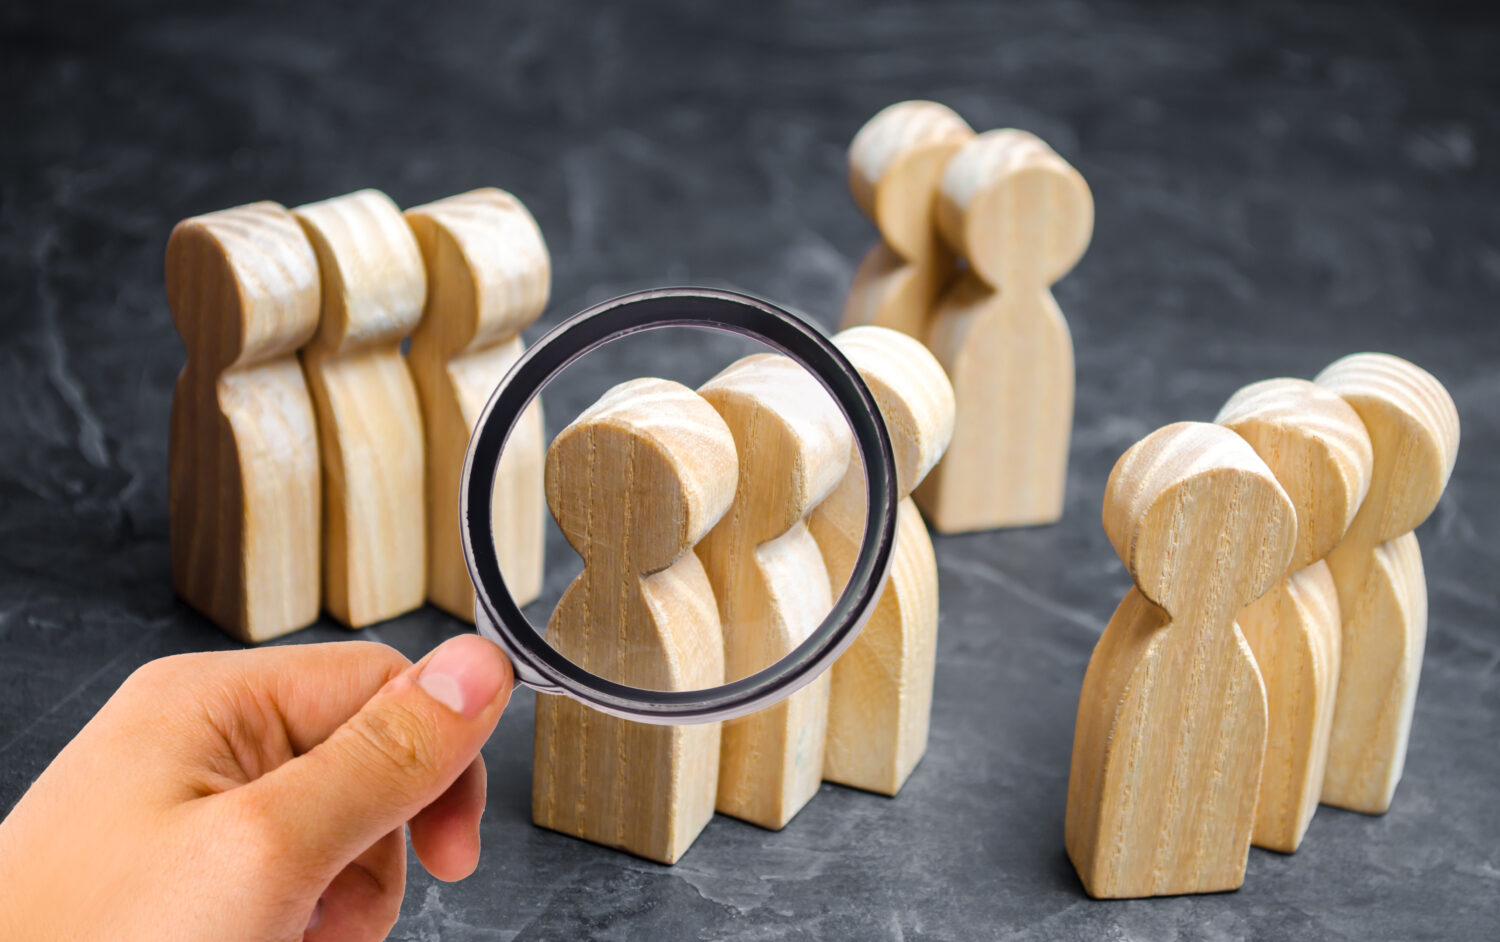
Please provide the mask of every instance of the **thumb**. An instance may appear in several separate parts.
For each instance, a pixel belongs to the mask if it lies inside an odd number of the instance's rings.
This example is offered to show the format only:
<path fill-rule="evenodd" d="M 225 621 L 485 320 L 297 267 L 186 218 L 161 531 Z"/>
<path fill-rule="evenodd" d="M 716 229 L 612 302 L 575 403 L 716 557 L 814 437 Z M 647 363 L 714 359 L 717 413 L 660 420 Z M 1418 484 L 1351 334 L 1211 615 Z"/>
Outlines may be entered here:
<path fill-rule="evenodd" d="M 509 699 L 513 681 L 511 665 L 497 646 L 475 634 L 451 639 L 386 684 L 363 707 L 319 745 L 241 789 L 283 829 L 282 841 L 308 856 L 307 865 L 341 867 L 389 832 L 396 830 L 441 795 L 471 763 L 494 728 Z"/>

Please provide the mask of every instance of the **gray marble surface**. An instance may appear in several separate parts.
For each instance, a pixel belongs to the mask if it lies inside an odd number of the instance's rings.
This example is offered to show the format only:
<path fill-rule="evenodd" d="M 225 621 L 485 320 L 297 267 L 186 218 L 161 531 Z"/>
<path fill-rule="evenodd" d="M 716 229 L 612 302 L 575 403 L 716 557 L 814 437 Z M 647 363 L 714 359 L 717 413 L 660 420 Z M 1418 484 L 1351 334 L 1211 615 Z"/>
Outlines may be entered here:
<path fill-rule="evenodd" d="M 538 329 L 623 290 L 672 283 L 730 285 L 796 306 L 830 327 L 872 230 L 845 193 L 844 147 L 861 122 L 891 100 L 929 96 L 953 105 L 977 127 L 1022 126 L 1049 140 L 1093 185 L 1099 222 L 1091 250 L 1056 292 L 1074 332 L 1080 378 L 1066 518 L 1059 526 L 938 539 L 942 614 L 931 747 L 901 796 L 891 800 L 829 786 L 780 834 L 717 818 L 677 867 L 664 868 L 533 828 L 528 819 L 532 697 L 519 694 L 485 753 L 491 770 L 483 865 L 470 881 L 442 886 L 414 870 L 395 940 L 714 938 L 941 939 L 1495 938 L 1500 917 L 1500 499 L 1500 213 L 1500 71 L 1494 14 L 1366 4 L 932 3 L 680 3 L 262 4 L 7 4 L 0 11 L 0 722 L 0 810 L 8 806 L 136 665 L 173 652 L 233 646 L 171 595 L 164 477 L 169 397 L 184 355 L 164 305 L 160 260 L 171 224 L 180 217 L 266 197 L 293 204 L 375 185 L 407 205 L 485 184 L 513 189 L 536 212 L 554 255 L 554 300 Z M 1209 418 L 1239 385 L 1272 375 L 1306 375 L 1358 348 L 1412 358 L 1448 384 L 1463 419 L 1463 443 L 1447 497 L 1420 531 L 1430 579 L 1431 627 L 1405 779 L 1383 818 L 1322 809 L 1295 857 L 1252 850 L 1243 890 L 1216 896 L 1108 903 L 1087 900 L 1062 851 L 1064 799 L 1075 703 L 1090 648 L 1129 581 L 1100 531 L 1100 497 L 1110 464 L 1132 442 L 1166 421 Z M 609 351 L 548 397 L 553 431 L 607 383 L 653 371 L 692 379 L 734 352 L 690 334 Z M 415 656 L 464 626 L 427 609 L 364 632 Z M 549 599 L 575 569 L 554 541 Z M 347 638 L 323 623 L 289 642 Z"/>

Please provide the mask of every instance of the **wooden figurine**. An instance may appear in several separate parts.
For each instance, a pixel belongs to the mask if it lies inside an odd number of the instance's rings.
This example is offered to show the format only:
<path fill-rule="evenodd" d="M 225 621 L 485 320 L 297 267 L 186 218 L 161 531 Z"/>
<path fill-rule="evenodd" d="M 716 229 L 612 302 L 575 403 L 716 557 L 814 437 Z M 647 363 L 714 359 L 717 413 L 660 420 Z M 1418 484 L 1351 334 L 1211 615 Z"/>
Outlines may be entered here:
<path fill-rule="evenodd" d="M 1074 364 L 1070 333 L 1049 288 L 1076 264 L 1090 241 L 1093 222 L 1093 196 L 1080 174 L 1039 139 L 1023 130 L 988 131 L 966 142 L 947 163 L 942 178 L 937 217 L 945 241 L 968 260 L 968 268 L 942 296 L 926 341 L 952 380 L 958 407 L 954 436 L 946 455 L 914 494 L 926 517 L 939 531 L 947 533 L 1056 522 L 1062 514 L 1074 395 Z"/>
<path fill-rule="evenodd" d="M 689 388 L 661 379 L 639 379 L 616 386 L 560 433 L 546 453 L 546 499 L 564 535 L 583 558 L 585 569 L 570 585 L 548 623 L 547 640 L 561 653 L 586 670 L 619 683 L 656 690 L 693 690 L 724 683 L 723 637 L 712 588 L 692 547 L 728 510 L 736 485 L 737 460 L 733 436 L 715 410 Z M 646 725 L 605 715 L 562 695 L 537 695 L 532 816 L 535 824 L 665 863 L 675 863 L 712 816 L 718 780 L 720 725 Z"/>
<path fill-rule="evenodd" d="M 314 251 L 293 217 L 278 203 L 262 202 L 184 220 L 173 229 L 166 252 L 166 291 L 173 319 L 187 347 L 187 362 L 175 388 L 170 421 L 169 470 L 170 539 L 174 588 L 182 598 L 236 638 L 249 642 L 264 641 L 310 624 L 318 617 L 320 512 L 319 451 L 312 403 L 295 352 L 317 329 L 319 277 Z"/>
<path fill-rule="evenodd" d="M 421 400 L 426 438 L 427 590 L 429 601 L 457 617 L 473 621 L 474 592 L 463 556 L 458 515 L 460 478 L 469 438 L 487 399 L 525 348 L 520 332 L 540 315 L 550 295 L 550 261 L 542 233 L 522 202 L 504 191 L 487 187 L 405 211 L 420 248 L 429 278 L 425 313 L 412 338 L 408 360 Z M 542 585 L 545 523 L 543 493 L 544 431 L 539 399 L 526 410 L 507 444 L 498 469 L 491 510 L 495 544 L 505 582 L 519 605 L 535 600 Z"/>
<path fill-rule="evenodd" d="M 857 205 L 878 227 L 883 239 L 866 255 L 857 272 L 844 311 L 842 327 L 870 324 L 892 328 L 920 339 L 925 338 L 938 296 L 956 272 L 956 259 L 938 237 L 935 211 L 939 181 L 949 157 L 975 133 L 955 112 L 938 102 L 904 101 L 886 107 L 865 124 L 852 141 L 849 153 L 849 185 Z"/>
<path fill-rule="evenodd" d="M 1454 465 L 1459 442 L 1459 420 L 1453 400 L 1434 377 L 1409 362 L 1385 354 L 1363 353 L 1343 358 L 1326 368 L 1315 381 L 1347 401 L 1365 424 L 1373 447 L 1374 467 L 1368 494 L 1345 537 L 1327 556 L 1342 610 L 1342 659 L 1322 799 L 1324 803 L 1370 814 L 1386 812 L 1403 769 L 1426 635 L 1427 595 L 1421 552 L 1414 531 L 1437 505 Z"/>
<path fill-rule="evenodd" d="M 789 358 L 761 353 L 737 361 L 700 388 L 701 395 L 720 413 L 733 435 L 739 457 L 738 480 L 731 509 L 697 547 L 717 600 L 724 636 L 726 681 L 734 681 L 771 665 L 800 644 L 826 617 L 832 605 L 829 577 L 820 551 L 804 520 L 843 478 L 853 440 L 842 413 L 813 377 Z M 826 675 L 771 707 L 724 723 L 716 810 L 767 828 L 780 829 L 816 793 L 822 778 L 830 680 Z"/>
<path fill-rule="evenodd" d="M 1079 702 L 1066 814 L 1066 849 L 1089 895 L 1113 898 L 1210 892 L 1237 888 L 1243 881 L 1266 743 L 1267 709 L 1265 691 L 1253 656 L 1234 620 L 1239 612 L 1282 578 L 1291 559 L 1296 535 L 1295 509 L 1271 472 L 1246 441 L 1224 427 L 1203 423 L 1179 423 L 1158 430 L 1125 452 L 1110 475 L 1103 503 L 1104 530 L 1136 583 L 1106 627 L 1090 659 Z"/>
<path fill-rule="evenodd" d="M 1254 845 L 1286 853 L 1295 852 L 1319 803 L 1338 681 L 1341 632 L 1337 591 L 1324 557 L 1342 538 L 1368 490 L 1373 460 L 1369 436 L 1355 411 L 1338 396 L 1313 383 L 1296 379 L 1272 379 L 1245 387 L 1230 399 L 1215 421 L 1242 435 L 1273 472 L 1297 510 L 1297 538 L 1291 562 L 1292 572 L 1239 614 L 1238 622 L 1255 657 L 1266 688 L 1268 711 L 1267 747 L 1252 837 Z"/>
<path fill-rule="evenodd" d="M 845 329 L 834 339 L 872 390 L 891 436 L 901 500 L 891 570 L 871 618 L 857 639 L 832 667 L 823 779 L 891 796 L 898 792 L 926 749 L 932 696 L 938 619 L 938 575 L 931 539 L 909 493 L 941 456 L 952 434 L 954 410 L 953 391 L 940 365 L 918 340 L 886 328 L 868 326 Z M 844 590 L 864 533 L 866 510 L 864 467 L 857 450 L 851 447 L 849 465 L 839 486 L 809 517 L 809 527 L 824 556 L 834 597 Z"/>
<path fill-rule="evenodd" d="M 293 211 L 315 249 L 323 283 L 318 331 L 300 354 L 317 413 L 323 461 L 323 605 L 335 619 L 355 629 L 393 617 L 422 605 L 425 595 L 426 550 L 423 429 L 416 390 L 400 349 L 402 340 L 419 322 L 426 292 L 425 272 L 416 239 L 394 203 L 379 191 L 367 190 L 302 206 Z"/>

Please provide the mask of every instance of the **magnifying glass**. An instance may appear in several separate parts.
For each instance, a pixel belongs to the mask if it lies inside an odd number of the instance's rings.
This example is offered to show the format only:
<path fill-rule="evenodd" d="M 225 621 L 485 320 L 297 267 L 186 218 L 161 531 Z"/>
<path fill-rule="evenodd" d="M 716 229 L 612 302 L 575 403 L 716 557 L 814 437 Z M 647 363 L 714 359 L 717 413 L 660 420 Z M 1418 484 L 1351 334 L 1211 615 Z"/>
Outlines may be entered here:
<path fill-rule="evenodd" d="M 522 355 L 489 399 L 471 437 L 463 469 L 460 509 L 464 553 L 476 592 L 476 630 L 503 649 L 514 665 L 516 680 L 540 692 L 566 695 L 602 712 L 638 722 L 669 725 L 713 722 L 750 714 L 782 699 L 818 678 L 855 639 L 873 612 L 887 575 L 893 549 L 897 510 L 896 474 L 890 439 L 873 395 L 852 364 L 820 331 L 793 313 L 751 296 L 716 289 L 668 288 L 638 292 L 601 303 L 563 322 Z M 863 537 L 846 586 L 823 621 L 796 647 L 767 668 L 721 685 L 697 690 L 654 690 L 621 684 L 588 671 L 556 650 L 521 612 L 504 581 L 495 544 L 491 504 L 501 453 L 527 406 L 555 376 L 589 352 L 624 336 L 673 326 L 708 328 L 752 338 L 787 356 L 815 378 L 844 415 L 863 464 L 867 510 Z M 600 612 L 596 617 L 605 633 L 618 628 L 607 623 L 614 613 Z"/>

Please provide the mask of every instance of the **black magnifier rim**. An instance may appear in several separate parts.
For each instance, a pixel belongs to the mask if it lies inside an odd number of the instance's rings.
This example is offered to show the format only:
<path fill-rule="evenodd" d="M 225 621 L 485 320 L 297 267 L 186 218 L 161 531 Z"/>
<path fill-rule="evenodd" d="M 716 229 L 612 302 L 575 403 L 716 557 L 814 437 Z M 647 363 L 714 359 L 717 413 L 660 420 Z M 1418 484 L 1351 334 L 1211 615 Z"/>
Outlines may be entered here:
<path fill-rule="evenodd" d="M 872 612 L 888 573 L 895 535 L 897 494 L 891 441 L 873 395 L 849 360 L 816 328 L 787 311 L 761 299 L 731 291 L 703 288 L 663 288 L 628 294 L 599 304 L 561 323 L 522 355 L 495 390 L 478 420 L 465 458 L 460 503 L 464 549 L 479 605 L 516 665 L 518 678 L 539 689 L 566 693 L 605 712 L 647 722 L 678 724 L 719 720 L 753 712 L 811 682 L 852 642 Z M 705 690 L 657 691 L 618 684 L 593 675 L 557 652 L 524 616 L 504 582 L 493 538 L 491 500 L 500 455 L 521 414 L 553 377 L 577 359 L 608 342 L 634 333 L 672 326 L 698 326 L 754 337 L 796 361 L 824 386 L 843 412 L 863 460 L 869 505 L 864 536 L 847 585 L 822 623 L 793 652 L 755 674 Z"/>

